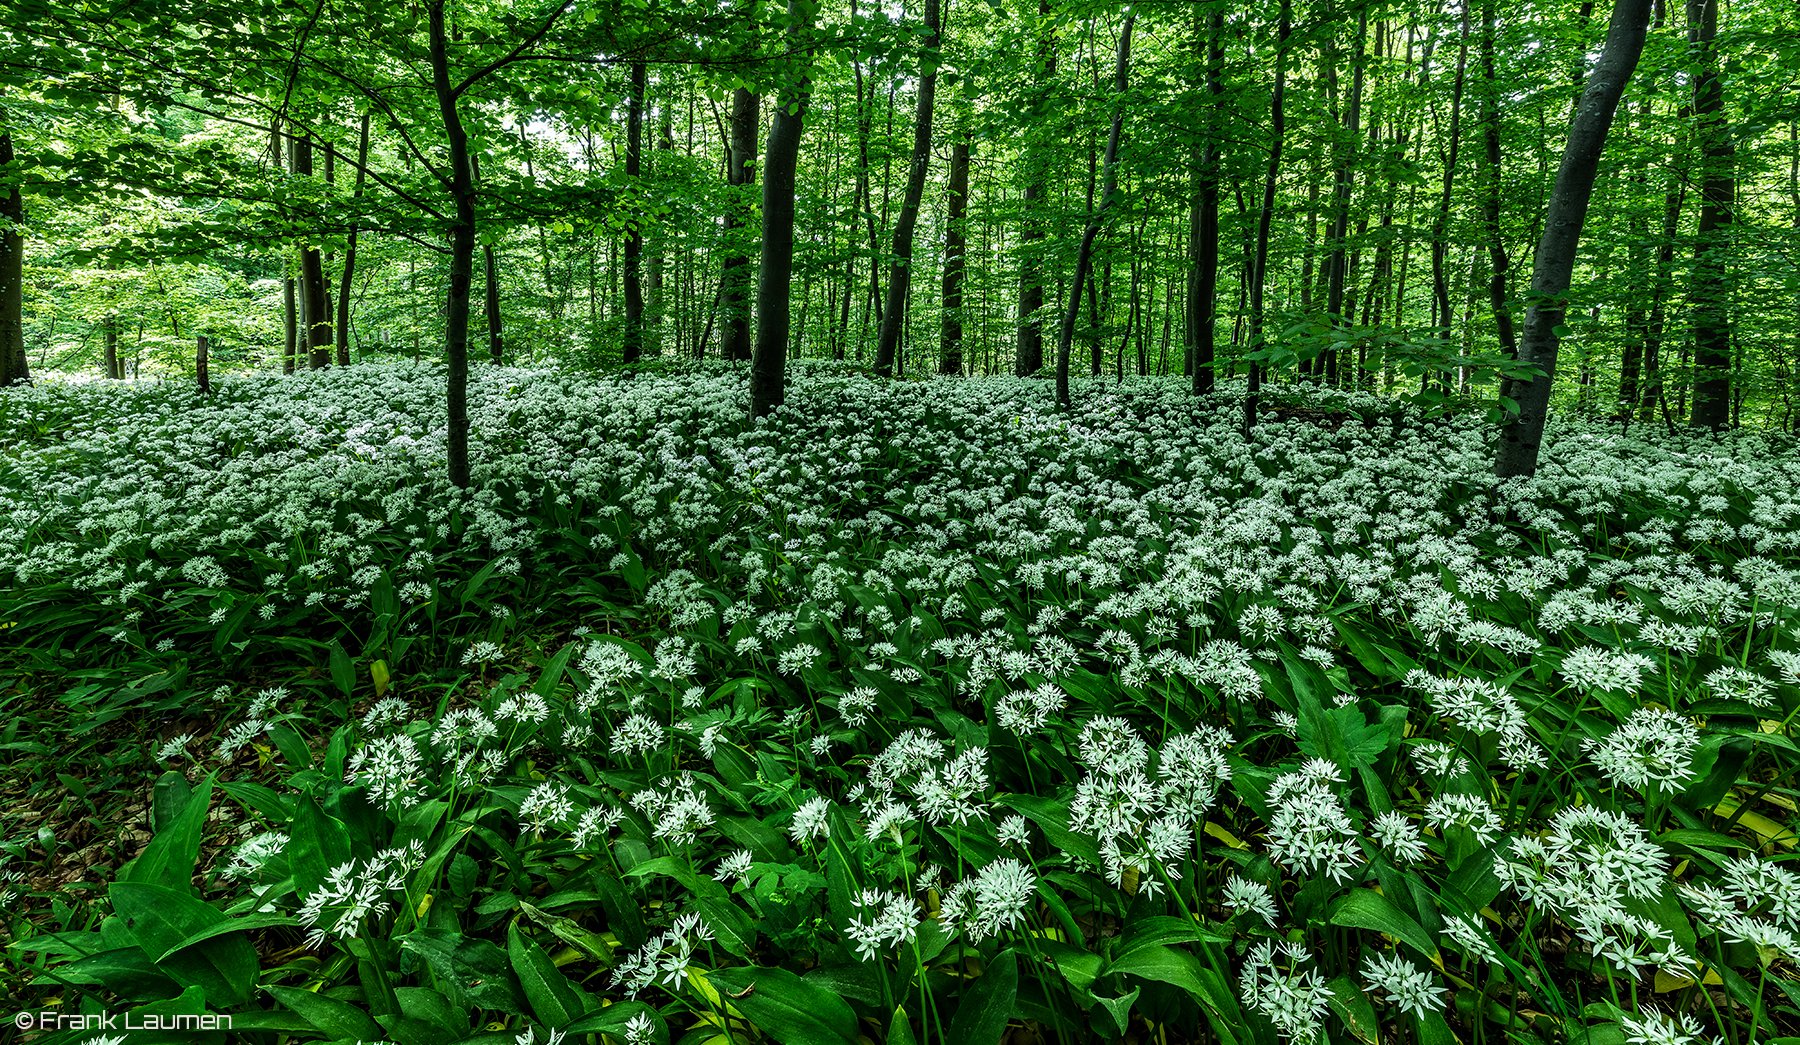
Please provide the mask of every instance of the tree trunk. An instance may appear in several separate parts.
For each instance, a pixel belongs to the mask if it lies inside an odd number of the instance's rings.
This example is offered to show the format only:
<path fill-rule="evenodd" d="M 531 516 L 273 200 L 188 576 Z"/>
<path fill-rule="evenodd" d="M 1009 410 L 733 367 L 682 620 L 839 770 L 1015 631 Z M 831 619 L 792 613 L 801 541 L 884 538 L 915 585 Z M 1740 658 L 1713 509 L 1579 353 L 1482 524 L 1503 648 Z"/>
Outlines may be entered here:
<path fill-rule="evenodd" d="M 24 216 L 22 190 L 15 181 L 0 197 L 0 387 L 30 383 L 29 363 L 24 341 L 23 318 L 23 276 L 24 238 L 22 227 Z M 11 135 L 0 130 L 0 171 L 11 174 L 10 168 L 16 160 Z"/>
<path fill-rule="evenodd" d="M 445 330 L 447 366 L 447 448 L 449 480 L 455 487 L 466 488 L 470 485 L 469 426 L 467 399 L 468 355 L 467 344 L 474 247 L 476 243 L 474 178 L 467 136 L 458 108 L 458 98 L 450 82 L 445 24 L 445 0 L 428 0 L 430 59 L 435 94 L 448 145 L 449 190 L 455 204 L 445 311 Z"/>
<path fill-rule="evenodd" d="M 209 374 L 209 339 L 205 334 L 195 336 L 195 360 L 197 385 L 199 392 L 203 395 L 210 394 L 211 388 Z"/>
<path fill-rule="evenodd" d="M 1027 169 L 1027 182 L 1022 194 L 1023 223 L 1020 236 L 1019 259 L 1020 276 L 1019 323 L 1014 373 L 1021 377 L 1036 373 L 1043 366 L 1043 344 L 1041 312 L 1044 305 L 1044 275 L 1046 267 L 1041 251 L 1045 235 L 1044 202 L 1047 173 L 1043 149 L 1034 149 L 1027 143 L 1023 162 Z M 1039 84 L 1047 91 L 1055 78 L 1057 56 L 1048 0 L 1039 0 L 1040 33 L 1038 54 Z"/>
<path fill-rule="evenodd" d="M 492 365 L 500 365 L 504 362 L 503 345 L 503 321 L 501 309 L 501 298 L 496 258 L 492 245 L 483 245 L 484 289 L 484 313 L 488 335 L 489 360 Z"/>
<path fill-rule="evenodd" d="M 1359 10 L 1356 43 L 1352 61 L 1352 84 L 1344 118 L 1344 131 L 1334 164 L 1333 209 L 1330 250 L 1327 260 L 1327 312 L 1334 327 L 1342 332 L 1350 326 L 1350 317 L 1346 315 L 1345 300 L 1348 266 L 1349 223 L 1357 146 L 1361 137 L 1361 109 L 1364 90 L 1368 23 L 1367 4 Z M 1334 341 L 1324 357 L 1322 374 L 1327 384 L 1337 384 L 1337 353 Z"/>
<path fill-rule="evenodd" d="M 299 348 L 299 324 L 296 279 L 289 273 L 283 278 L 284 336 L 283 372 L 290 375 L 295 372 L 297 356 Z M 294 260 L 290 258 L 286 263 L 290 273 Z"/>
<path fill-rule="evenodd" d="M 914 143 L 902 205 L 896 220 L 886 304 L 878 337 L 874 366 L 876 373 L 884 377 L 892 374 L 910 287 L 914 233 L 925 181 L 929 168 L 939 42 L 939 0 L 924 0 L 923 18 L 925 35 L 921 41 L 921 71 L 917 89 Z"/>
<path fill-rule="evenodd" d="M 741 86 L 734 91 L 727 156 L 727 181 L 734 191 L 725 213 L 724 232 L 727 246 L 722 268 L 720 297 L 723 314 L 722 354 L 726 360 L 748 360 L 751 355 L 749 293 L 750 289 L 751 261 L 741 241 L 743 227 L 750 210 L 747 187 L 754 181 L 759 118 L 760 97 L 754 92 Z"/>
<path fill-rule="evenodd" d="M 794 244 L 796 171 L 802 127 L 810 96 L 810 76 L 803 73 L 797 83 L 782 92 L 770 130 L 762 173 L 762 248 L 757 301 L 757 334 L 750 381 L 750 412 L 753 419 L 765 416 L 780 406 L 785 398 L 785 369 L 790 323 L 789 314 Z M 810 20 L 813 7 L 807 0 L 789 0 L 790 46 L 799 51 L 811 34 Z"/>
<path fill-rule="evenodd" d="M 1223 82 L 1225 34 L 1223 5 L 1215 2 L 1206 24 L 1206 86 L 1209 102 L 1205 141 L 1199 152 L 1191 234 L 1192 273 L 1187 304 L 1187 326 L 1193 393 L 1201 396 L 1212 392 L 1215 381 L 1217 286 L 1219 263 L 1219 167 L 1221 163 L 1220 143 L 1227 114 Z"/>
<path fill-rule="evenodd" d="M 963 368 L 963 288 L 966 248 L 966 223 L 970 153 L 970 135 L 965 131 L 952 147 L 947 192 L 947 205 L 942 292 L 942 314 L 940 344 L 940 374 L 960 374 Z"/>
<path fill-rule="evenodd" d="M 344 265 L 341 272 L 337 304 L 336 343 L 337 364 L 344 367 L 350 365 L 349 328 L 351 307 L 350 300 L 352 281 L 357 259 L 358 227 L 353 221 L 347 235 Z M 360 200 L 364 190 L 368 157 L 371 114 L 365 110 L 361 118 L 359 134 L 357 169 L 353 196 Z"/>
<path fill-rule="evenodd" d="M 123 372 L 118 351 L 119 339 L 118 317 L 110 313 L 103 321 L 103 335 L 104 339 L 103 362 L 107 378 L 115 380 L 123 379 Z"/>
<path fill-rule="evenodd" d="M 1438 205 L 1431 232 L 1431 265 L 1434 308 L 1433 323 L 1440 348 L 1441 361 L 1449 356 L 1453 312 L 1449 294 L 1448 267 L 1448 230 L 1456 168 L 1459 153 L 1462 99 L 1465 88 L 1470 16 L 1470 0 L 1461 0 L 1459 42 L 1452 92 L 1448 139 L 1443 151 L 1444 165 Z"/>
<path fill-rule="evenodd" d="M 1121 28 L 1117 52 L 1114 82 L 1114 110 L 1103 166 L 1104 174 L 1100 200 L 1090 214 L 1078 251 L 1071 291 L 1064 314 L 1058 344 L 1056 374 L 1056 393 L 1059 404 L 1065 408 L 1070 407 L 1069 368 L 1075 322 L 1078 315 L 1082 288 L 1091 274 L 1093 246 L 1116 196 L 1118 158 L 1125 106 L 1124 95 L 1129 90 L 1130 45 L 1136 11 L 1128 9 Z"/>
<path fill-rule="evenodd" d="M 305 318 L 305 340 L 309 368 L 316 369 L 327 367 L 332 363 L 333 337 L 331 316 L 321 253 L 315 246 L 303 245 L 300 251 L 300 295 Z M 312 145 L 311 138 L 303 135 L 292 137 L 293 174 L 310 177 L 313 172 Z"/>
<path fill-rule="evenodd" d="M 1274 205 L 1285 138 L 1285 113 L 1286 51 L 1292 25 L 1292 0 L 1280 0 L 1275 53 L 1275 75 L 1270 104 L 1270 149 L 1255 237 L 1250 275 L 1247 280 L 1249 327 L 1246 340 L 1249 351 L 1255 354 L 1263 349 L 1268 251 Z M 1262 375 L 1262 364 L 1253 355 L 1249 362 L 1247 391 L 1243 404 L 1243 426 L 1246 433 L 1255 426 Z"/>
<path fill-rule="evenodd" d="M 625 316 L 622 347 L 623 361 L 627 364 L 637 363 L 642 354 L 644 335 L 644 301 L 641 270 L 642 264 L 643 234 L 640 219 L 633 221 L 627 228 L 623 246 L 623 271 Z M 647 83 L 647 64 L 641 60 L 631 63 L 627 115 L 627 135 L 625 161 L 625 175 L 634 193 L 641 174 L 643 113 Z"/>
<path fill-rule="evenodd" d="M 1688 36 L 1694 71 L 1692 82 L 1692 112 L 1702 167 L 1698 175 L 1701 196 L 1689 297 L 1692 314 L 1695 376 L 1691 424 L 1717 431 L 1728 425 L 1731 400 L 1730 349 L 1730 235 L 1736 191 L 1734 146 L 1724 103 L 1716 40 L 1719 0 L 1687 0 Z"/>
<path fill-rule="evenodd" d="M 1496 34 L 1495 0 L 1483 0 L 1480 44 L 1483 87 L 1481 119 L 1484 150 L 1484 177 L 1483 224 L 1489 258 L 1489 299 L 1502 354 L 1509 359 L 1517 356 L 1517 341 L 1511 309 L 1509 284 L 1510 262 L 1504 243 L 1501 222 L 1503 179 L 1499 101 L 1501 89 L 1495 70 Z"/>
<path fill-rule="evenodd" d="M 1540 371 L 1521 387 L 1518 399 L 1520 412 L 1502 428 L 1494 471 L 1500 478 L 1535 475 L 1547 415 L 1560 340 L 1557 330 L 1562 322 L 1582 228 L 1597 175 L 1599 159 L 1619 101 L 1644 46 L 1651 0 L 1615 0 L 1605 45 L 1574 113 L 1564 153 L 1551 193 L 1533 270 L 1531 304 L 1526 312 L 1518 360 Z"/>

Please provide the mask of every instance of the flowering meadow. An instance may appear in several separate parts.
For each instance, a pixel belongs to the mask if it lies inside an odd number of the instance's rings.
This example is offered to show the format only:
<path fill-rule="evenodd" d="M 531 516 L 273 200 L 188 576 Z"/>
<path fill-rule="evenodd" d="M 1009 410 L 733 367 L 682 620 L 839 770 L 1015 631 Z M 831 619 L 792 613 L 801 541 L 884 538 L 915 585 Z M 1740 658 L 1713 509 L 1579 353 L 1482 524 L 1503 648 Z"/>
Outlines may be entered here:
<path fill-rule="evenodd" d="M 220 380 L 207 400 L 178 385 L 52 383 L 0 393 L 0 693 L 9 801 L 0 811 L 1 932 L 14 1010 L 136 1015 L 141 1029 L 49 1028 L 41 1042 L 746 1043 L 1578 1043 L 1800 1042 L 1800 954 L 1794 715 L 1800 707 L 1800 451 L 1768 433 L 1693 434 L 1557 419 L 1535 479 L 1492 480 L 1493 430 L 1479 417 L 1422 418 L 1364 393 L 1311 391 L 1272 400 L 1248 436 L 1232 393 L 1196 400 L 1175 380 L 1081 381 L 1066 412 L 1044 382 L 1004 379 L 880 382 L 826 366 L 802 366 L 775 416 L 748 422 L 744 372 L 720 366 L 625 377 L 489 367 L 471 385 L 474 481 L 466 492 L 445 483 L 440 371 L 399 364 Z M 57 879 L 63 832 L 97 806 L 100 774 L 141 800 L 134 822 L 105 825 L 91 871 Z"/>

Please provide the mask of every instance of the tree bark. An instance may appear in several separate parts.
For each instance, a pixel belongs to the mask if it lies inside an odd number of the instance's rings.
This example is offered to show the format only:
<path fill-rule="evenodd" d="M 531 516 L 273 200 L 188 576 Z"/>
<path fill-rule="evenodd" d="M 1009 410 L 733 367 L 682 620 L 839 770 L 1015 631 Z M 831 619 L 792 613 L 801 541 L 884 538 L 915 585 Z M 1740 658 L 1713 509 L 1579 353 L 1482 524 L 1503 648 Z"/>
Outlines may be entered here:
<path fill-rule="evenodd" d="M 430 59 L 435 94 L 447 142 L 449 163 L 449 189 L 454 205 L 445 318 L 447 373 L 447 436 L 448 476 L 454 486 L 465 489 L 470 485 L 469 424 L 467 401 L 468 354 L 467 345 L 473 256 L 476 239 L 475 190 L 468 140 L 458 107 L 458 98 L 450 82 L 445 21 L 445 0 L 428 0 Z"/>
<path fill-rule="evenodd" d="M 1215 383 L 1217 288 L 1219 264 L 1219 187 L 1220 145 L 1226 114 L 1223 80 L 1225 33 L 1223 3 L 1214 3 L 1206 23 L 1206 87 L 1209 103 L 1205 142 L 1198 151 L 1191 237 L 1192 267 L 1187 306 L 1187 337 L 1194 395 L 1211 394 Z"/>
<path fill-rule="evenodd" d="M 353 276 L 357 260 L 358 228 L 354 221 L 348 230 L 344 264 L 341 272 L 337 304 L 336 343 L 337 364 L 344 367 L 350 365 L 349 328 L 351 307 L 350 300 Z M 371 114 L 366 110 L 361 117 L 359 136 L 357 170 L 353 197 L 360 200 L 364 190 L 368 157 Z"/>
<path fill-rule="evenodd" d="M 874 366 L 876 373 L 884 377 L 892 375 L 910 288 L 914 232 L 931 155 L 932 125 L 939 54 L 939 0 L 924 0 L 923 18 L 925 35 L 921 41 L 921 71 L 917 89 L 914 143 L 902 205 L 896 219 L 886 305 L 878 337 Z"/>
<path fill-rule="evenodd" d="M 963 289 L 966 249 L 966 220 L 969 185 L 970 135 L 965 131 L 952 147 L 947 192 L 947 207 L 942 292 L 942 314 L 940 344 L 940 374 L 960 374 L 963 368 Z"/>
<path fill-rule="evenodd" d="M 195 354 L 196 376 L 198 391 L 203 395 L 210 394 L 211 388 L 209 373 L 209 356 L 210 350 L 209 339 L 205 334 L 195 336 Z"/>
<path fill-rule="evenodd" d="M 0 387 L 17 384 L 29 384 L 31 379 L 23 329 L 23 280 L 24 236 L 22 230 L 24 215 L 22 190 L 15 181 L 0 197 Z M 15 164 L 14 144 L 9 133 L 0 130 L 0 171 Z"/>
<path fill-rule="evenodd" d="M 317 247 L 303 244 L 300 250 L 300 295 L 305 318 L 305 342 L 309 368 L 316 369 L 327 367 L 332 363 L 333 337 L 331 316 L 321 253 Z M 312 140 L 304 134 L 292 137 L 293 174 L 310 177 L 314 170 Z"/>
<path fill-rule="evenodd" d="M 1483 0 L 1481 14 L 1480 58 L 1483 82 L 1481 119 L 1483 143 L 1484 177 L 1483 224 L 1489 258 L 1489 298 L 1501 351 L 1508 358 L 1517 357 L 1517 341 L 1510 304 L 1510 259 L 1505 248 L 1501 224 L 1503 177 L 1499 107 L 1500 86 L 1495 70 L 1496 36 L 1495 0 Z"/>
<path fill-rule="evenodd" d="M 636 363 L 642 355 L 644 336 L 644 299 L 642 281 L 643 234 L 641 224 L 635 219 L 627 228 L 623 246 L 623 270 L 625 315 L 622 348 L 623 361 L 627 364 Z M 642 61 L 631 62 L 627 114 L 627 135 L 625 159 L 625 176 L 635 193 L 641 173 L 643 114 L 647 84 L 647 64 Z"/>
<path fill-rule="evenodd" d="M 1089 217 L 1077 255 L 1075 272 L 1058 342 L 1056 376 L 1056 393 L 1059 404 L 1066 409 L 1070 404 L 1069 369 L 1075 321 L 1078 315 L 1082 287 L 1091 274 L 1093 246 L 1117 194 L 1118 158 L 1125 106 L 1123 97 L 1129 88 L 1130 44 L 1135 21 L 1135 10 L 1128 10 L 1121 27 L 1116 59 L 1114 82 L 1115 93 L 1114 110 L 1103 166 L 1104 173 L 1101 198 Z"/>
<path fill-rule="evenodd" d="M 1692 80 L 1692 112 L 1701 165 L 1699 174 L 1700 202 L 1689 297 L 1693 327 L 1695 379 L 1691 424 L 1717 431 L 1729 425 L 1731 404 L 1730 239 L 1736 191 L 1734 145 L 1726 114 L 1716 41 L 1719 0 L 1687 0 L 1688 37 L 1695 70 Z"/>
<path fill-rule="evenodd" d="M 1286 49 L 1292 26 L 1292 0 L 1280 0 L 1275 51 L 1275 75 L 1270 104 L 1270 151 L 1264 179 L 1263 194 L 1257 222 L 1250 275 L 1247 281 L 1249 325 L 1246 341 L 1250 353 L 1260 352 L 1263 347 L 1268 250 L 1275 199 L 1285 138 Z M 1248 432 L 1255 426 L 1262 376 L 1262 365 L 1253 356 L 1249 362 L 1247 390 L 1243 405 L 1243 429 Z"/>
<path fill-rule="evenodd" d="M 724 230 L 727 247 L 721 273 L 721 308 L 723 312 L 722 353 L 726 360 L 748 360 L 751 355 L 750 312 L 749 302 L 751 261 L 741 242 L 742 232 L 750 209 L 747 188 L 755 180 L 755 156 L 757 147 L 760 99 L 754 91 L 740 87 L 734 91 L 727 156 L 727 183 L 735 190 L 725 213 Z"/>
<path fill-rule="evenodd" d="M 1433 297 L 1433 323 L 1442 358 L 1448 359 L 1454 310 L 1450 302 L 1447 255 L 1449 244 L 1448 229 L 1456 170 L 1460 148 L 1462 100 L 1465 88 L 1470 21 L 1469 0 L 1461 0 L 1459 45 L 1453 83 L 1448 138 L 1443 150 L 1444 166 L 1437 209 L 1431 232 L 1431 262 Z"/>
<path fill-rule="evenodd" d="M 785 397 L 785 364 L 788 348 L 795 213 L 795 185 L 800 140 L 811 87 L 809 74 L 802 71 L 797 82 L 781 93 L 769 135 L 762 173 L 762 245 L 757 304 L 757 334 L 750 381 L 750 413 L 753 418 L 763 417 L 780 407 Z M 789 0 L 790 46 L 798 52 L 811 34 L 809 21 L 813 7 L 807 0 Z"/>
<path fill-rule="evenodd" d="M 1605 45 L 1574 112 L 1563 157 L 1552 188 L 1531 282 L 1532 302 L 1526 313 L 1518 360 L 1540 371 L 1519 389 L 1519 412 L 1502 428 L 1494 471 L 1499 478 L 1535 475 L 1542 442 L 1560 341 L 1559 335 L 1582 228 L 1597 175 L 1599 160 L 1620 98 L 1636 66 L 1644 45 L 1652 0 L 1615 0 Z"/>
<path fill-rule="evenodd" d="M 1041 312 L 1044 305 L 1044 283 L 1045 263 L 1041 248 L 1045 237 L 1043 209 L 1047 174 L 1042 149 L 1034 149 L 1027 143 L 1024 162 L 1027 168 L 1027 182 L 1022 194 L 1023 223 L 1020 236 L 1019 255 L 1020 280 L 1018 337 L 1015 358 L 1015 372 L 1020 378 L 1036 373 L 1043 366 L 1043 344 Z M 1039 0 L 1038 14 L 1041 25 L 1038 54 L 1039 88 L 1048 91 L 1055 78 L 1057 56 L 1048 0 Z"/>

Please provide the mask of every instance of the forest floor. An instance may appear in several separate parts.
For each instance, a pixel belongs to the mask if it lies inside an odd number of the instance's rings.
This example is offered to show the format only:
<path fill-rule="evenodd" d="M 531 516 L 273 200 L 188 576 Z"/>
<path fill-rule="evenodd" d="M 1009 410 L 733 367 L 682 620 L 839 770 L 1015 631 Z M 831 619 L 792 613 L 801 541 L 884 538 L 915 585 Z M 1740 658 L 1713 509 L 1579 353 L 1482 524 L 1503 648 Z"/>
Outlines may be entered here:
<path fill-rule="evenodd" d="M 1174 379 L 1078 382 L 1073 410 L 1058 411 L 1046 383 L 1005 379 L 884 383 L 831 367 L 800 367 L 778 416 L 748 423 L 743 372 L 719 368 L 623 376 L 490 368 L 473 381 L 473 487 L 445 483 L 440 371 L 400 363 L 279 377 L 224 377 L 207 399 L 175 384 L 50 383 L 0 394 L 0 935 L 8 939 L 0 1001 L 19 1010 L 229 1014 L 237 1041 L 576 1041 L 978 1042 L 1359 1040 L 1774 1041 L 1800 1032 L 1795 713 L 1800 710 L 1800 451 L 1756 431 L 1710 436 L 1556 420 L 1538 478 L 1499 485 L 1489 475 L 1494 431 L 1476 414 L 1426 420 L 1366 393 L 1279 390 L 1249 436 L 1231 393 L 1196 401 Z M 136 1032 L 128 1043 L 225 1041 L 192 1029 Z"/>

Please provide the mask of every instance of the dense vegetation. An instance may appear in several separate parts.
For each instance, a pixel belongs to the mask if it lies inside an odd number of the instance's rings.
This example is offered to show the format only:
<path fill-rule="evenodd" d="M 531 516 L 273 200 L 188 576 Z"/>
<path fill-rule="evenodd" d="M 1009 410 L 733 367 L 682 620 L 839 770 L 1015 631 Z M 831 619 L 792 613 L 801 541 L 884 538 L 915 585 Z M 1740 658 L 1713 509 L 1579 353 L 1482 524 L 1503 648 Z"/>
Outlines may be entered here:
<path fill-rule="evenodd" d="M 1267 412 L 1246 441 L 1237 402 L 1194 399 L 1171 380 L 1080 383 L 1071 413 L 1038 381 L 892 383 L 808 368 L 772 418 L 747 423 L 741 370 L 614 378 L 488 367 L 472 389 L 480 466 L 467 493 L 441 479 L 443 417 L 432 367 L 379 366 L 221 381 L 205 404 L 173 384 L 50 384 L 0 399 L 0 489 L 7 498 L 0 619 L 29 640 L 0 653 L 14 690 L 7 744 L 50 790 L 25 804 L 54 824 L 165 767 L 151 798 L 154 841 L 75 857 L 74 884 L 45 884 L 60 840 L 10 827 L 5 850 L 28 895 L 8 916 L 20 971 L 72 1011 L 130 1002 L 151 1011 L 235 1013 L 237 1034 L 412 1043 L 603 1031 L 618 1041 L 998 1041 L 1009 1022 L 1052 1040 L 1333 1040 L 1764 1041 L 1800 1026 L 1791 980 L 1800 880 L 1788 869 L 1800 655 L 1800 455 L 1765 434 L 1698 437 L 1562 422 L 1539 477 L 1495 488 L 1487 472 L 1492 434 L 1478 418 L 1422 424 L 1369 393 L 1318 394 Z"/>
<path fill-rule="evenodd" d="M 1772 1 L 1212 0 L 1123 6 L 1080 0 L 419 1 L 14 0 L 0 14 L 0 714 L 0 996 L 26 1040 L 75 1045 L 255 1042 L 759 1045 L 1363 1042 L 1667 1045 L 1800 1043 L 1800 746 L 1800 425 L 1794 368 L 1800 357 L 1800 7 Z"/>

